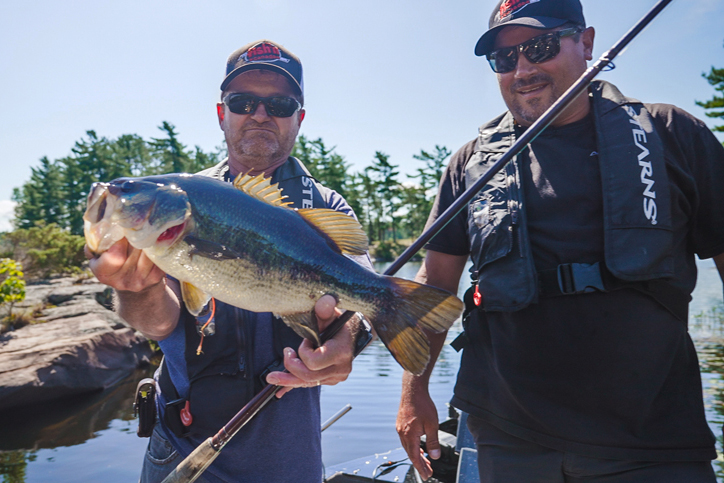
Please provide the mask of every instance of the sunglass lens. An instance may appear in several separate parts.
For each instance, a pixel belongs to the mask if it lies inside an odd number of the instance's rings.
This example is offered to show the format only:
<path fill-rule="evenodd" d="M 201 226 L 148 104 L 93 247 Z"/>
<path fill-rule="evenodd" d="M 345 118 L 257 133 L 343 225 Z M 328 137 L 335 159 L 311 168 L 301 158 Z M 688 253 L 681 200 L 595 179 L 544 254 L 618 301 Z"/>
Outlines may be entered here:
<path fill-rule="evenodd" d="M 295 99 L 287 97 L 273 97 L 265 100 L 264 102 L 269 114 L 275 117 L 289 117 L 293 115 L 298 108 L 298 103 Z"/>
<path fill-rule="evenodd" d="M 258 103 L 258 98 L 252 96 L 244 95 L 235 95 L 229 97 L 226 102 L 231 112 L 237 114 L 248 114 L 254 112 Z"/>
<path fill-rule="evenodd" d="M 528 60 L 533 63 L 542 63 L 555 57 L 559 53 L 560 47 L 560 40 L 556 33 L 550 33 L 534 39 L 531 43 L 524 46 L 522 50 Z"/>
<path fill-rule="evenodd" d="M 515 68 L 517 61 L 517 47 L 509 47 L 500 49 L 489 54 L 488 59 L 492 69 L 497 73 L 506 73 L 511 71 Z"/>

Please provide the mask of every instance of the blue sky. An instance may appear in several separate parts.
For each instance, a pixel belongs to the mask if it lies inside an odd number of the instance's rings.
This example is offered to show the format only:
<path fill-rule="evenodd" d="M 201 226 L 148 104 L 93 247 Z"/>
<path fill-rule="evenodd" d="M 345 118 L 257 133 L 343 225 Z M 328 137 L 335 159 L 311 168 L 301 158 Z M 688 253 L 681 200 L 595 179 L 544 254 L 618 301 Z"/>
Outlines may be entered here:
<path fill-rule="evenodd" d="M 285 45 L 302 59 L 305 71 L 307 116 L 300 131 L 312 138 L 321 137 L 351 162 L 353 171 L 368 165 L 377 150 L 387 152 L 404 173 L 413 173 L 417 163 L 411 155 L 439 144 L 455 150 L 475 136 L 477 127 L 504 110 L 495 78 L 484 59 L 473 55 L 474 44 L 485 29 L 496 0 L 369 0 L 363 3 L 340 0 L 133 1 L 116 2 L 66 1 L 0 2 L 0 180 L 0 230 L 6 229 L 12 189 L 24 183 L 42 155 L 54 159 L 69 155 L 72 145 L 91 129 L 109 138 L 133 132 L 147 139 L 161 134 L 157 127 L 165 120 L 175 125 L 184 144 L 212 151 L 223 139 L 214 114 L 227 54 L 250 41 L 268 38 Z M 676 0 L 618 57 L 616 69 L 599 77 L 615 82 L 626 95 L 650 102 L 671 102 L 704 119 L 704 113 L 693 101 L 709 99 L 715 92 L 701 76 L 713 66 L 724 67 L 724 3 L 720 0 Z M 597 31 L 594 57 L 599 57 L 656 3 L 652 0 L 583 0 L 584 14 Z"/>

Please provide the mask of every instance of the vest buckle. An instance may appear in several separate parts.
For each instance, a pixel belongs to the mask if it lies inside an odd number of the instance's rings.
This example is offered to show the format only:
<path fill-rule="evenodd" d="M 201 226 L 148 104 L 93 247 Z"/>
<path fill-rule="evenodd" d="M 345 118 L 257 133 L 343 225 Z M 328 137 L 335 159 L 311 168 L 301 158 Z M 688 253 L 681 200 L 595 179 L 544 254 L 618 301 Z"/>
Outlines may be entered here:
<path fill-rule="evenodd" d="M 561 293 L 567 295 L 593 292 L 598 291 L 606 292 L 606 289 L 601 274 L 600 264 L 597 262 L 592 264 L 572 263 L 560 264 L 557 268 L 558 283 Z"/>

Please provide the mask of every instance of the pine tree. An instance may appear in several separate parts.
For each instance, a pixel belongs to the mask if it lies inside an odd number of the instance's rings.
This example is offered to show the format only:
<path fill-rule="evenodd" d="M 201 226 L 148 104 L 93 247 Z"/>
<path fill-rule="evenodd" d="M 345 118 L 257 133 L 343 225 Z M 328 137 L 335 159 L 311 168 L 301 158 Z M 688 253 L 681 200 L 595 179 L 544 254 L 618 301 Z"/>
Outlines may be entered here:
<path fill-rule="evenodd" d="M 416 169 L 417 175 L 408 175 L 409 179 L 419 179 L 419 185 L 414 189 L 406 189 L 404 202 L 408 212 L 408 226 L 412 233 L 419 236 L 423 230 L 433 205 L 438 185 L 448 159 L 452 153 L 445 147 L 435 145 L 435 150 L 433 154 L 422 149 L 414 158 L 425 163 L 424 167 Z"/>
<path fill-rule="evenodd" d="M 66 213 L 64 208 L 63 177 L 60 165 L 56 162 L 51 162 L 46 156 L 40 159 L 40 167 L 31 167 L 31 178 L 20 188 L 14 188 L 12 199 L 16 202 L 14 223 L 16 228 L 29 228 L 34 226 L 39 222 L 54 223 L 64 227 Z"/>
<path fill-rule="evenodd" d="M 123 163 L 132 176 L 143 176 L 151 173 L 151 166 L 152 160 L 148 145 L 142 137 L 135 134 L 126 134 L 121 136 L 111 144 L 113 155 L 117 161 Z"/>
<path fill-rule="evenodd" d="M 131 175 L 130 168 L 123 160 L 115 156 L 110 143 L 105 137 L 99 138 L 95 132 L 91 130 L 86 133 L 89 139 L 77 141 L 72 150 L 73 155 L 58 161 L 65 165 L 63 172 L 64 199 L 67 210 L 68 218 L 66 225 L 73 234 L 80 235 L 83 230 L 83 222 L 82 217 L 86 207 L 86 199 L 92 184 L 99 181 L 106 182 L 116 178 Z"/>
<path fill-rule="evenodd" d="M 380 209 L 378 219 L 378 237 L 379 241 L 384 241 L 384 232 L 389 228 L 391 229 L 393 241 L 397 242 L 397 221 L 395 217 L 395 213 L 399 206 L 399 190 L 400 184 L 397 178 L 399 171 L 396 171 L 398 165 L 392 165 L 389 161 L 389 155 L 376 150 L 374 163 L 365 170 L 369 172 L 371 178 L 375 184 L 375 193 L 378 200 Z"/>
<path fill-rule="evenodd" d="M 175 130 L 175 126 L 164 120 L 162 124 L 158 128 L 166 134 L 166 138 L 154 138 L 148 143 L 151 152 L 155 158 L 155 170 L 157 174 L 174 173 L 178 173 L 191 171 L 191 160 L 186 148 L 178 139 L 178 134 Z"/>
<path fill-rule="evenodd" d="M 216 153 L 206 153 L 197 145 L 193 154 L 189 159 L 188 172 L 195 173 L 213 166 L 219 162 L 219 160 Z"/>
<path fill-rule="evenodd" d="M 724 119 L 724 68 L 717 69 L 712 66 L 711 70 L 709 74 L 703 73 L 702 75 L 716 91 L 722 95 L 714 95 L 711 100 L 703 102 L 696 100 L 696 104 L 706 109 L 713 110 L 705 114 L 711 118 L 719 118 Z M 724 132 L 724 125 L 720 125 L 713 128 L 714 131 Z"/>

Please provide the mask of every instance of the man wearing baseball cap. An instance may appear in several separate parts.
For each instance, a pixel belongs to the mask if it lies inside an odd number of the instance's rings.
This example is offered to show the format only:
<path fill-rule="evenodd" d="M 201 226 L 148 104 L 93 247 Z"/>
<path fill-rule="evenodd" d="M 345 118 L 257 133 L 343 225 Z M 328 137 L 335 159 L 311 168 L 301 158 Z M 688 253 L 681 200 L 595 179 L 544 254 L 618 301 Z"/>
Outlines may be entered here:
<path fill-rule="evenodd" d="M 351 370 L 353 357 L 372 337 L 357 318 L 320 349 L 315 349 L 271 313 L 253 313 L 215 300 L 196 318 L 181 303 L 179 282 L 165 276 L 150 260 L 123 240 L 89 263 L 99 280 L 117 289 L 120 316 L 151 339 L 158 340 L 165 358 L 156 374 L 158 419 L 150 439 L 141 474 L 141 483 L 160 483 L 191 451 L 215 434 L 267 383 L 286 386 L 277 394 L 280 399 L 267 405 L 234 437 L 197 481 L 208 482 L 288 483 L 293 482 L 320 483 L 322 475 L 319 396 L 321 384 L 333 385 L 344 380 Z M 355 216 L 341 195 L 321 185 L 291 153 L 300 126 L 304 118 L 302 64 L 297 57 L 280 45 L 265 39 L 246 45 L 229 56 L 217 109 L 218 119 L 227 143 L 229 157 L 216 166 L 197 174 L 231 182 L 239 173 L 270 176 L 296 208 L 330 208 Z M 339 314 L 334 297 L 327 294 L 318 300 L 315 310 L 321 331 Z M 360 263 L 372 269 L 368 256 L 357 257 Z"/>
<path fill-rule="evenodd" d="M 504 167 L 431 242 L 417 280 L 454 292 L 469 258 L 473 285 L 467 294 L 463 334 L 453 345 L 464 350 L 452 404 L 469 414 L 468 425 L 477 443 L 480 480 L 494 483 L 571 482 L 715 482 L 710 460 L 716 458 L 715 441 L 705 419 L 698 359 L 687 330 L 688 303 L 696 281 L 695 256 L 713 258 L 724 280 L 724 149 L 703 122 L 673 105 L 643 103 L 623 95 L 613 84 L 596 80 L 524 151 Z M 586 26 L 580 0 L 501 0 L 495 5 L 488 28 L 475 47 L 475 54 L 487 57 L 509 111 L 481 126 L 478 137 L 465 145 L 451 158 L 430 216 L 431 223 L 509 149 L 513 142 L 585 72 L 593 51 L 594 29 Z M 432 363 L 421 377 L 405 373 L 397 428 L 411 461 L 425 479 L 432 474 L 430 463 L 420 449 L 420 438 L 425 434 L 430 458 L 439 458 L 437 412 L 427 390 Z M 439 350 L 445 335 L 431 337 Z"/>

